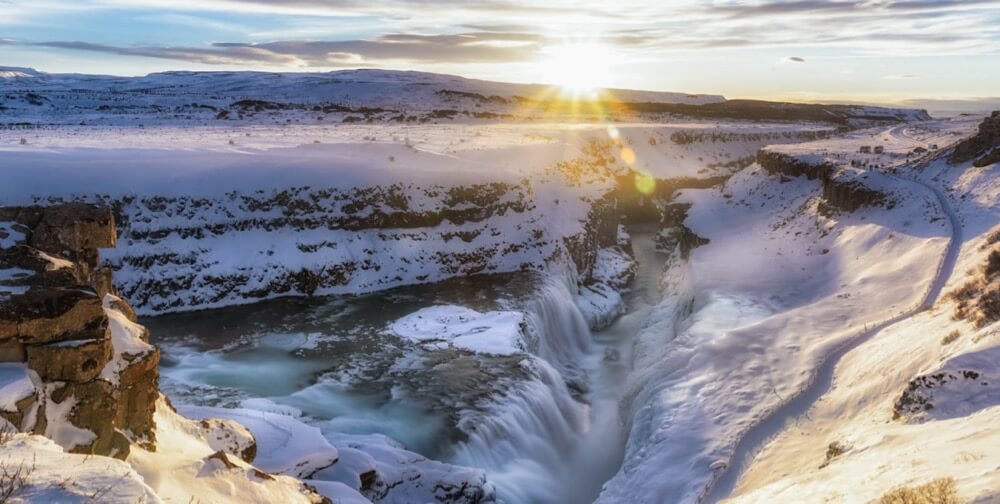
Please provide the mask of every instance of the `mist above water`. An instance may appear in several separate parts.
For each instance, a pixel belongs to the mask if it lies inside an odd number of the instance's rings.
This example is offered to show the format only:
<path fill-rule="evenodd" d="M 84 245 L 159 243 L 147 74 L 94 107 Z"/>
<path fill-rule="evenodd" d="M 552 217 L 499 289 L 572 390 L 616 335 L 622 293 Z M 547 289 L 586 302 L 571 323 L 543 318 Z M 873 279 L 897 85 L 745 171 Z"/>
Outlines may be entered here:
<path fill-rule="evenodd" d="M 146 321 L 164 352 L 163 388 L 176 402 L 209 405 L 259 407 L 258 399 L 302 412 L 307 420 L 329 433 L 383 434 L 430 458 L 483 469 L 497 489 L 498 498 L 508 503 L 587 502 L 597 497 L 603 483 L 619 469 L 624 452 L 625 434 L 618 401 L 631 365 L 632 340 L 654 299 L 662 261 L 655 257 L 651 233 L 636 233 L 633 240 L 640 267 L 638 287 L 626 296 L 629 311 L 607 329 L 591 334 L 564 279 L 532 273 L 486 277 L 397 290 L 365 297 L 275 300 L 253 305 L 162 317 Z M 426 306 L 458 303 L 477 310 L 514 309 L 525 311 L 531 355 L 490 356 L 449 349 L 432 351 L 390 335 L 385 328 L 395 320 Z"/>

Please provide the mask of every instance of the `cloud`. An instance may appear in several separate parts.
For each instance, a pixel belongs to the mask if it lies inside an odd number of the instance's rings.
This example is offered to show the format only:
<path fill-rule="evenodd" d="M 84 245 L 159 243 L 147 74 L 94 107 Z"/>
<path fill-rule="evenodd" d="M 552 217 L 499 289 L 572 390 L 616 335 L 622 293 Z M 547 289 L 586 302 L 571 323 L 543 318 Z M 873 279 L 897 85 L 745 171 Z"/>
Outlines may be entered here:
<path fill-rule="evenodd" d="M 27 43 L 32 46 L 106 53 L 120 55 L 170 59 L 205 64 L 261 64 L 306 67 L 328 67 L 351 66 L 382 61 L 407 61 L 425 63 L 502 63 L 522 61 L 534 57 L 546 38 L 534 33 L 470 32 L 450 35 L 428 35 L 399 33 L 387 34 L 372 40 L 310 41 L 289 40 L 263 43 L 217 42 L 205 47 L 149 46 L 121 46 L 75 41 L 52 41 Z"/>
<path fill-rule="evenodd" d="M 27 0 L 11 0 L 15 19 L 30 18 L 36 27 L 46 25 L 45 20 L 72 19 L 74 12 L 123 14 L 173 25 L 185 25 L 198 34 L 158 44 L 136 43 L 133 30 L 110 31 L 98 41 L 61 38 L 59 29 L 40 31 L 53 41 L 20 44 L 56 50 L 75 50 L 211 64 L 302 67 L 337 67 L 411 62 L 417 64 L 502 64 L 533 61 L 544 47 L 576 39 L 611 46 L 622 61 L 663 59 L 674 53 L 771 50 L 763 61 L 772 61 L 776 54 L 798 54 L 818 60 L 815 50 L 836 51 L 837 57 L 963 56 L 1000 54 L 1000 0 L 759 0 L 754 2 L 683 0 L 665 2 L 586 0 L 574 1 L 486 0 L 461 4 L 460 9 L 448 0 L 129 0 L 47 0 L 36 7 Z M 806 63 L 801 56 L 782 59 L 778 64 Z M 25 40 L 25 30 L 6 34 Z"/>
<path fill-rule="evenodd" d="M 790 56 L 779 59 L 775 64 L 777 65 L 800 64 L 805 63 L 806 60 L 804 58 L 796 56 Z"/>
<path fill-rule="evenodd" d="M 892 75 L 886 75 L 881 78 L 888 80 L 907 80 L 916 78 L 916 76 L 911 74 L 896 74 Z"/>

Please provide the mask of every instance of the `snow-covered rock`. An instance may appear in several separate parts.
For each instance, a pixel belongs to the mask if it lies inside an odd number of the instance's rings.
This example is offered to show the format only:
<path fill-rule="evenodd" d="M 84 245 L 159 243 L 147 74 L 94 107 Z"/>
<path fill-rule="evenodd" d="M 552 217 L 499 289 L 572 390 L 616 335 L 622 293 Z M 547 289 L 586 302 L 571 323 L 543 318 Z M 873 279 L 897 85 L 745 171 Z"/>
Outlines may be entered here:
<path fill-rule="evenodd" d="M 933 306 L 882 330 L 843 356 L 832 375 L 830 388 L 791 425 L 766 445 L 741 475 L 730 502 L 762 503 L 789 500 L 875 500 L 894 488 L 921 485 L 940 478 L 952 478 L 958 501 L 993 502 L 1000 498 L 996 451 L 991 448 L 1000 442 L 995 424 L 1000 420 L 1000 398 L 997 394 L 997 329 L 995 321 L 981 326 L 974 321 L 954 317 L 965 285 L 982 281 L 988 256 L 997 249 L 996 235 L 1000 221 L 1000 163 L 975 168 L 972 158 L 958 164 L 950 164 L 946 142 L 955 142 L 973 131 L 978 118 L 961 118 L 951 123 L 912 126 L 891 139 L 898 144 L 920 145 L 939 144 L 945 151 L 903 173 L 941 190 L 960 222 L 961 247 L 957 261 Z M 837 443 L 846 449 L 831 459 L 824 454 L 831 443 Z"/>
<path fill-rule="evenodd" d="M 5 476 L 4 483 L 5 501 L 13 503 L 50 502 L 126 502 L 155 504 L 163 502 L 138 472 L 125 462 L 111 458 L 69 453 L 45 436 L 17 433 L 5 439 L 0 447 L 0 466 Z"/>
<path fill-rule="evenodd" d="M 392 333 L 402 338 L 421 343 L 429 347 L 447 346 L 475 352 L 497 355 L 508 355 L 526 352 L 526 347 L 523 337 L 525 320 L 524 315 L 518 312 L 508 312 L 494 311 L 482 313 L 460 306 L 434 306 L 422 309 L 394 322 L 391 327 Z"/>
<path fill-rule="evenodd" d="M 324 495 L 350 500 L 369 499 L 374 502 L 440 502 L 469 503 L 490 502 L 495 498 L 494 491 L 481 470 L 455 466 L 431 460 L 403 448 L 399 443 L 380 435 L 321 434 L 318 428 L 310 426 L 293 416 L 259 410 L 200 407 L 183 407 L 184 413 L 194 418 L 228 418 L 247 426 L 258 441 L 258 457 L 254 465 L 271 472 L 294 475 L 315 486 Z"/>
<path fill-rule="evenodd" d="M 161 399 L 157 404 L 156 419 L 158 445 L 154 452 L 139 447 L 133 449 L 127 461 L 154 491 L 165 501 L 187 502 L 193 500 L 217 502 L 264 502 L 321 503 L 324 497 L 298 479 L 282 474 L 275 474 L 246 462 L 239 456 L 217 448 L 218 441 L 212 432 L 206 432 L 199 420 L 190 420 L 176 413 L 166 401 Z"/>

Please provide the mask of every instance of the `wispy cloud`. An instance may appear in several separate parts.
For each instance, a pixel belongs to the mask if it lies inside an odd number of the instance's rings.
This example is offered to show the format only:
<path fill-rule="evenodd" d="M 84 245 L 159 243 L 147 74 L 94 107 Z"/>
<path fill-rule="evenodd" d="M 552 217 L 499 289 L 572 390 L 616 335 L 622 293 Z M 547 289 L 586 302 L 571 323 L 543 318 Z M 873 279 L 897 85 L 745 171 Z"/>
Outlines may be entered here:
<path fill-rule="evenodd" d="M 182 66 L 223 65 L 238 68 L 333 68 L 369 66 L 448 71 L 487 78 L 505 78 L 520 66 L 519 80 L 533 79 L 547 47 L 574 41 L 607 46 L 620 66 L 622 83 L 636 87 L 654 79 L 670 87 L 701 71 L 703 88 L 690 90 L 726 92 L 717 83 L 719 59 L 769 72 L 784 64 L 789 88 L 827 85 L 847 67 L 856 68 L 857 84 L 878 87 L 878 92 L 888 94 L 903 76 L 919 74 L 907 86 L 946 80 L 905 61 L 935 59 L 959 68 L 966 61 L 1000 57 L 1000 0 L 675 0 L 654 3 L 643 0 L 473 0 L 457 3 L 452 0 L 0 0 L 0 44 L 5 62 L 12 53 L 20 56 L 14 63 L 28 65 L 44 59 L 66 65 L 65 51 L 89 52 L 93 62 L 102 54 L 113 54 L 118 65 L 134 62 L 134 70 Z M 983 95 L 984 79 L 960 83 Z M 676 72 L 663 62 L 682 60 L 688 65 Z M 83 16 L 101 32 L 80 29 Z M 759 75 L 738 81 L 777 83 Z M 894 65 L 873 67 L 870 60 L 894 60 Z M 1000 70 L 989 70 L 991 78 L 1000 77 Z M 830 59 L 848 63 L 830 66 Z"/>
<path fill-rule="evenodd" d="M 383 61 L 405 61 L 429 63 L 455 62 L 498 63 L 521 61 L 534 56 L 545 37 L 529 33 L 472 32 L 449 35 L 389 34 L 370 40 L 316 41 L 277 41 L 264 43 L 216 42 L 204 47 L 158 46 L 122 46 L 73 41 L 28 42 L 23 44 L 32 46 L 168 59 L 207 64 L 252 64 L 285 65 L 299 67 L 324 67 L 355 66 L 361 64 L 376 64 Z"/>

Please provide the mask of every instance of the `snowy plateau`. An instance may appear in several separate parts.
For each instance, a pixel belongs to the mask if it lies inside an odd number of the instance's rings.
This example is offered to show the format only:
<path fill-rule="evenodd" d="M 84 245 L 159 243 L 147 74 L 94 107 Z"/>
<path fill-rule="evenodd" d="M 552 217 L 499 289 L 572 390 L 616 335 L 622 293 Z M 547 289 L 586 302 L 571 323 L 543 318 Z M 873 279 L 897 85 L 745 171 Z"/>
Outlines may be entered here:
<path fill-rule="evenodd" d="M 924 484 L 974 504 L 1000 501 L 1000 114 L 934 119 L 922 110 L 728 100 L 721 96 L 614 90 L 581 105 L 554 98 L 541 86 L 496 83 L 428 73 L 361 70 L 322 73 L 172 72 L 130 77 L 43 73 L 23 67 L 0 70 L 0 502 L 665 503 L 863 503 Z"/>

